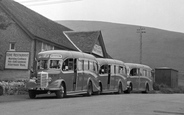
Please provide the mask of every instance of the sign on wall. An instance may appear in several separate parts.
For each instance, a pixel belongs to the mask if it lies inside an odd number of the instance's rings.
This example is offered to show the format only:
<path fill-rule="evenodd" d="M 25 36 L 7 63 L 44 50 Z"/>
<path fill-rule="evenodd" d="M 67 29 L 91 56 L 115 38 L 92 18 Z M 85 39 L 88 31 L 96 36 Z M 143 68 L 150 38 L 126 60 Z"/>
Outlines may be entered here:
<path fill-rule="evenodd" d="M 6 52 L 6 58 L 5 65 L 5 69 L 28 69 L 29 57 L 29 52 Z"/>
<path fill-rule="evenodd" d="M 96 44 L 95 44 L 93 49 L 92 52 L 98 55 L 103 57 L 103 54 L 102 47 Z"/>

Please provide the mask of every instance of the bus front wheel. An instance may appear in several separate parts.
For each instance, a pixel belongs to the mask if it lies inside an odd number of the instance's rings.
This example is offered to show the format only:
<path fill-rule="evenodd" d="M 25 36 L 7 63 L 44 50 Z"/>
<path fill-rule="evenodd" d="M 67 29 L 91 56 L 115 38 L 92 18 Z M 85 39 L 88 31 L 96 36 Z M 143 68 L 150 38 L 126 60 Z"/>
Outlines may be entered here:
<path fill-rule="evenodd" d="M 130 94 L 133 88 L 132 84 L 130 84 L 130 85 L 127 89 L 127 90 L 123 92 L 129 94 Z"/>
<path fill-rule="evenodd" d="M 36 93 L 33 91 L 29 90 L 29 96 L 32 100 L 33 99 L 36 97 Z"/>
<path fill-rule="evenodd" d="M 57 90 L 55 93 L 57 98 L 64 98 L 65 92 L 64 85 L 62 84 L 61 83 L 60 90 Z"/>
<path fill-rule="evenodd" d="M 99 88 L 100 88 L 98 93 L 99 95 L 102 94 L 103 88 L 102 89 L 102 85 L 103 84 L 99 83 Z"/>

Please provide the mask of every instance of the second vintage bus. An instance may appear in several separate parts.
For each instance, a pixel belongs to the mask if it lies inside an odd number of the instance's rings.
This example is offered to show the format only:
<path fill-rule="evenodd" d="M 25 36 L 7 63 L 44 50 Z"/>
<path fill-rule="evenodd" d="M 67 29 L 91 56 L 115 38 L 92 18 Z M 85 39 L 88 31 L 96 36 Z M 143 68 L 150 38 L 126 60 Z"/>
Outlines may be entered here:
<path fill-rule="evenodd" d="M 112 92 L 121 94 L 123 92 L 127 89 L 127 85 L 126 70 L 126 69 L 124 64 L 125 63 L 119 60 L 111 59 L 101 58 L 97 58 L 97 59 L 99 66 L 99 84 L 101 93 L 105 93 Z"/>

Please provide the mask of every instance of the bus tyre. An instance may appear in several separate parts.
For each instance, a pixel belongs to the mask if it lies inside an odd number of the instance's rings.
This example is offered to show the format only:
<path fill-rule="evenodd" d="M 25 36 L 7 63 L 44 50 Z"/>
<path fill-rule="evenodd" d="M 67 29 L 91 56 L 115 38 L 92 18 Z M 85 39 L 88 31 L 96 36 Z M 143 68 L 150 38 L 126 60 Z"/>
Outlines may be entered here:
<path fill-rule="evenodd" d="M 145 88 L 145 92 L 144 90 L 143 93 L 148 93 L 149 91 L 149 85 L 147 84 Z"/>
<path fill-rule="evenodd" d="M 128 90 L 124 91 L 124 93 L 129 94 L 131 93 L 133 86 L 132 88 L 132 84 L 130 84 L 130 86 L 126 89 Z"/>
<path fill-rule="evenodd" d="M 122 92 L 122 83 L 119 83 L 118 88 L 118 92 L 116 93 L 121 94 Z"/>
<path fill-rule="evenodd" d="M 36 93 L 33 91 L 29 90 L 29 97 L 32 99 L 36 98 Z"/>
<path fill-rule="evenodd" d="M 91 96 L 93 92 L 92 86 L 92 82 L 90 81 L 89 81 L 87 89 L 87 96 Z"/>
<path fill-rule="evenodd" d="M 60 89 L 61 90 L 57 90 L 55 93 L 57 98 L 64 98 L 65 94 L 65 90 L 63 84 L 61 84 Z"/>
<path fill-rule="evenodd" d="M 100 88 L 98 92 L 99 95 L 102 94 L 102 89 L 103 91 L 102 86 L 102 84 L 100 82 L 99 87 Z"/>

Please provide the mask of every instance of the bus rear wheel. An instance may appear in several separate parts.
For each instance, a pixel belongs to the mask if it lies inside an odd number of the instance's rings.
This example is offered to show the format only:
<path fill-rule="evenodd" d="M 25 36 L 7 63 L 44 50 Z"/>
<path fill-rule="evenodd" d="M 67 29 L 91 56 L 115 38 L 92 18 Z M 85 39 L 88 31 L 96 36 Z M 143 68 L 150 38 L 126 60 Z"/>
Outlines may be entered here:
<path fill-rule="evenodd" d="M 91 96 L 93 92 L 92 86 L 92 82 L 90 81 L 89 81 L 87 89 L 87 96 Z"/>
<path fill-rule="evenodd" d="M 118 88 L 117 94 L 122 94 L 123 89 L 122 88 L 122 83 L 119 83 Z"/>
<path fill-rule="evenodd" d="M 29 90 L 29 97 L 32 99 L 36 98 L 36 93 L 33 91 Z"/>
<path fill-rule="evenodd" d="M 149 91 L 149 85 L 147 84 L 145 88 L 145 92 L 144 90 L 143 93 L 148 93 Z"/>

